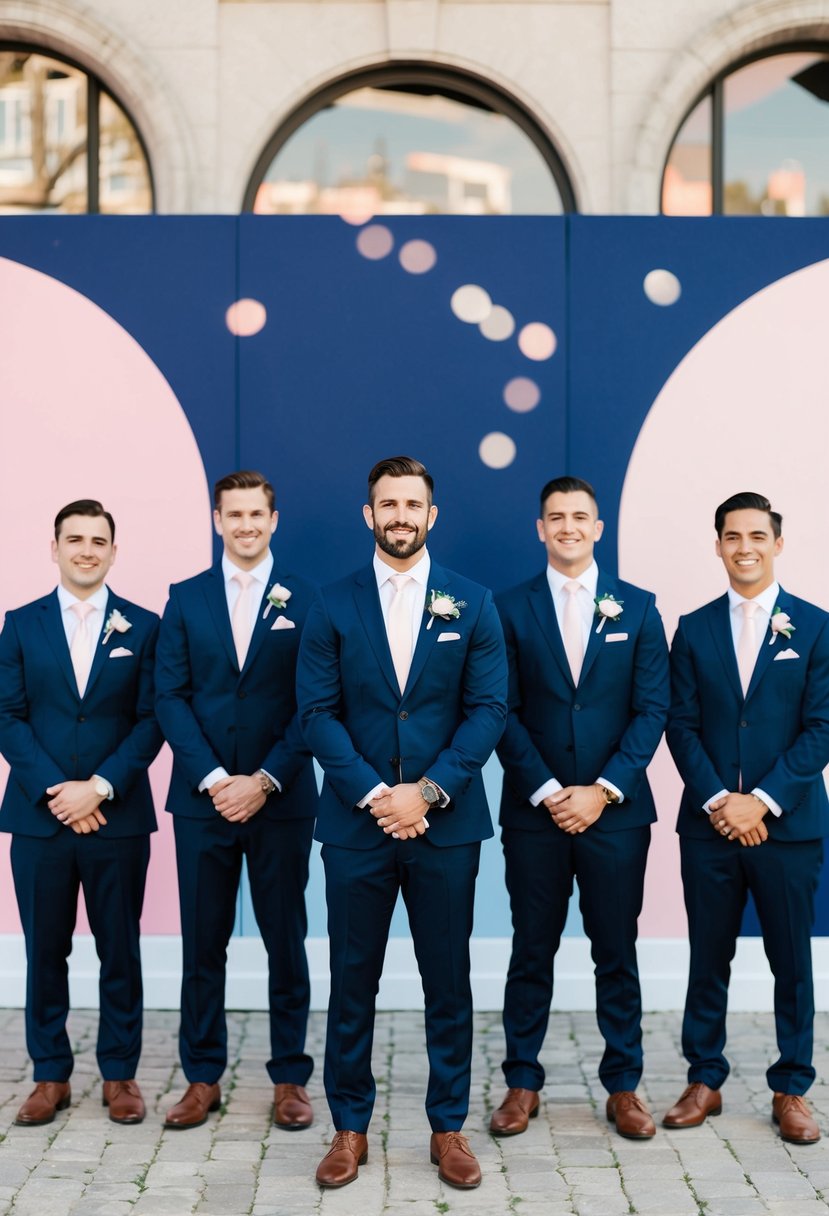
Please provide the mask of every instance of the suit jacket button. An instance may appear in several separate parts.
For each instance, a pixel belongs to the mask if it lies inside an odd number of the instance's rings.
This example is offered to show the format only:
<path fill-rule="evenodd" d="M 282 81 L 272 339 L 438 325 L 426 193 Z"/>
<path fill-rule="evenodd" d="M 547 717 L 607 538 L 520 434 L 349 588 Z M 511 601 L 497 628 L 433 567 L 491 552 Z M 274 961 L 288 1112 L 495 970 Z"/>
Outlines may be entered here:
<path fill-rule="evenodd" d="M 86 717 L 83 715 L 78 715 L 77 721 L 82 723 L 86 721 Z"/>
<path fill-rule="evenodd" d="M 579 711 L 581 708 L 580 704 L 576 703 L 573 707 L 574 711 Z"/>
<path fill-rule="evenodd" d="M 404 710 L 399 713 L 400 720 L 407 720 L 409 715 L 407 711 Z"/>
<path fill-rule="evenodd" d="M 389 759 L 389 763 L 394 767 L 398 767 L 400 763 L 400 757 L 395 756 L 390 758 Z"/>
<path fill-rule="evenodd" d="M 743 719 L 740 723 L 740 727 L 743 728 L 747 727 L 748 723 L 744 720 Z"/>
<path fill-rule="evenodd" d="M 246 695 L 247 694 L 243 691 L 239 691 L 237 695 L 239 699 L 245 699 Z"/>
<path fill-rule="evenodd" d="M 571 753 L 575 750 L 572 744 L 567 744 L 569 745 L 566 745 L 564 750 L 569 753 Z"/>

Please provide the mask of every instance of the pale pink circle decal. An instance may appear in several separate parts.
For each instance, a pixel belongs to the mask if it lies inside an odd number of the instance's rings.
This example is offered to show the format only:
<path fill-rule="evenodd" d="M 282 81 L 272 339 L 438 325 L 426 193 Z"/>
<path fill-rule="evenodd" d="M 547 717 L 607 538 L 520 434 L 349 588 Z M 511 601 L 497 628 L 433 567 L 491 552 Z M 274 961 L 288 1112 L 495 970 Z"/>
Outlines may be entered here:
<path fill-rule="evenodd" d="M 539 386 L 531 379 L 524 377 L 516 377 L 508 382 L 504 389 L 503 398 L 508 408 L 518 413 L 528 412 L 536 408 L 541 398 L 541 392 Z"/>
<path fill-rule="evenodd" d="M 433 268 L 437 260 L 437 254 L 433 245 L 425 240 L 410 240 L 403 245 L 399 254 L 399 259 L 403 269 L 412 274 L 425 274 Z"/>
<path fill-rule="evenodd" d="M 536 361 L 543 361 L 550 358 L 556 350 L 557 342 L 554 332 L 548 325 L 540 322 L 534 322 L 524 326 L 519 334 L 518 341 L 519 348 L 526 358 Z"/>
<path fill-rule="evenodd" d="M 489 314 L 492 308 L 492 304 L 489 294 L 480 286 L 472 284 L 467 284 L 456 289 L 451 298 L 450 305 L 453 312 L 458 319 L 469 324 L 480 324 Z"/>
<path fill-rule="evenodd" d="M 367 223 L 372 218 L 374 213 L 371 207 L 355 202 L 349 203 L 345 203 L 340 212 L 340 218 L 349 225 L 357 227 Z"/>
<path fill-rule="evenodd" d="M 786 544 L 774 568 L 786 589 L 825 606 L 829 605 L 829 563 L 822 559 L 825 504 L 826 453 L 829 448 L 829 412 L 826 408 L 826 302 L 829 297 L 829 260 L 814 264 L 770 284 L 735 308 L 702 337 L 666 380 L 643 425 L 629 463 L 619 510 L 619 564 L 622 577 L 655 592 L 670 641 L 679 617 L 723 593 L 727 585 L 722 563 L 715 553 L 714 510 L 729 495 L 746 489 L 763 493 L 783 515 Z M 660 816 L 654 827 L 640 932 L 651 937 L 683 936 L 686 931 L 674 827 L 682 783 L 663 744 L 652 766 L 651 777 Z M 667 520 L 670 540 L 663 544 Z"/>
<path fill-rule="evenodd" d="M 266 323 L 267 317 L 266 309 L 262 303 L 252 298 L 243 298 L 230 305 L 226 312 L 225 316 L 227 327 L 232 334 L 243 337 L 252 336 L 261 331 Z"/>
<path fill-rule="evenodd" d="M 514 461 L 516 454 L 516 446 L 512 438 L 502 432 L 491 432 L 482 439 L 479 445 L 479 456 L 482 462 L 487 466 L 494 469 L 502 469 L 507 467 Z"/>
<path fill-rule="evenodd" d="M 390 230 L 383 225 L 373 224 L 363 229 L 358 235 L 356 243 L 358 251 L 366 258 L 372 260 L 380 260 L 390 253 L 394 244 L 394 239 Z"/>
<path fill-rule="evenodd" d="M 480 324 L 480 331 L 484 337 L 492 341 L 502 341 L 509 338 L 515 330 L 515 321 L 511 313 L 504 306 L 494 305 L 488 315 Z"/>
<path fill-rule="evenodd" d="M 0 445 L 0 507 L 15 524 L 0 541 L 0 563 L 9 576 L 0 581 L 0 614 L 55 588 L 57 569 L 49 556 L 54 514 L 72 499 L 99 498 L 116 519 L 118 552 L 108 583 L 119 593 L 152 610 L 162 611 L 170 583 L 190 576 L 212 563 L 212 529 L 209 491 L 199 450 L 179 401 L 152 359 L 123 327 L 85 296 L 43 273 L 0 257 L 0 331 L 3 335 L 4 444 Z M 170 934 L 179 930 L 171 818 L 163 810 L 171 765 L 167 747 L 150 770 L 160 828 L 154 839 L 142 925 L 146 932 Z M 19 933 L 19 922 L 4 847 L 8 835 L 0 846 L 0 932 Z M 23 452 L 36 459 L 36 485 L 30 460 L 20 459 Z M 177 541 L 170 544 L 172 520 Z"/>
<path fill-rule="evenodd" d="M 665 269 L 659 268 L 651 271 L 646 275 L 643 284 L 643 289 L 648 299 L 653 303 L 659 306 L 670 306 L 677 302 L 681 294 L 681 284 L 676 275 Z"/>

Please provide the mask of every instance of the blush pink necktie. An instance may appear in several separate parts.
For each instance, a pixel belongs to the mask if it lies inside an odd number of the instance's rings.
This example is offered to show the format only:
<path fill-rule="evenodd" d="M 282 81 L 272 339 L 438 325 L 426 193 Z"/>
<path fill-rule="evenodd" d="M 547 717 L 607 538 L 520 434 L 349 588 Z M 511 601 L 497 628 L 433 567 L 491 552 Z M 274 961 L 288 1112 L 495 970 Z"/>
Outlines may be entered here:
<path fill-rule="evenodd" d="M 577 598 L 582 586 L 578 581 L 571 580 L 564 584 L 564 589 L 567 594 L 564 609 L 562 630 L 564 647 L 574 683 L 578 684 L 584 653 L 583 626 Z"/>
<path fill-rule="evenodd" d="M 71 610 L 78 619 L 70 648 L 70 654 L 79 694 L 83 697 L 88 681 L 92 664 L 92 640 L 89 621 L 90 614 L 95 610 L 93 605 L 87 602 L 77 602 L 71 605 Z"/>
<path fill-rule="evenodd" d="M 743 614 L 743 621 L 737 651 L 737 659 L 740 678 L 744 698 L 746 696 L 758 655 L 758 642 L 756 626 L 756 614 L 759 605 L 750 599 L 742 602 L 740 606 Z"/>
<path fill-rule="evenodd" d="M 252 627 L 250 597 L 250 590 L 254 580 L 250 574 L 243 572 L 237 572 L 233 577 L 233 581 L 237 583 L 240 588 L 233 610 L 231 620 L 232 632 L 240 672 L 243 667 L 250 643 L 252 632 Z"/>
<path fill-rule="evenodd" d="M 394 594 L 388 611 L 387 624 L 387 635 L 393 663 L 401 694 L 405 688 L 411 664 L 412 654 L 412 624 L 411 613 L 405 589 L 411 581 L 411 577 L 405 574 L 395 574 L 389 578 L 394 587 Z"/>

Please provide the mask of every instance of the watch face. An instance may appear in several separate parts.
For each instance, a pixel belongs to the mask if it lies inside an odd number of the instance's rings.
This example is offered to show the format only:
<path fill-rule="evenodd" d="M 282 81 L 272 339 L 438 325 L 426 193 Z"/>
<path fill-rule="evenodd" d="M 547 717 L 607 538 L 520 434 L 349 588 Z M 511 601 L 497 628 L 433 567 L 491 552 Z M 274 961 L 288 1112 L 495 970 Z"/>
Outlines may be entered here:
<path fill-rule="evenodd" d="M 424 784 L 421 788 L 422 795 L 427 804 L 434 805 L 439 801 L 439 794 L 435 786 L 430 784 Z"/>
<path fill-rule="evenodd" d="M 103 797 L 108 797 L 109 791 L 107 787 L 103 781 L 99 780 L 95 782 L 95 790 L 97 794 Z"/>

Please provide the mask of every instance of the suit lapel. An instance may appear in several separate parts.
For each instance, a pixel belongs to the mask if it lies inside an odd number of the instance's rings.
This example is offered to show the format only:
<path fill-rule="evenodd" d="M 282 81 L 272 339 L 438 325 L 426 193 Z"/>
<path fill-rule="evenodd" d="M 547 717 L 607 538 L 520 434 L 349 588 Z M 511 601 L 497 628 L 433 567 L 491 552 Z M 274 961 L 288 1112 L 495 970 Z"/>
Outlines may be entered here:
<path fill-rule="evenodd" d="M 269 613 L 266 620 L 264 616 L 266 601 L 269 586 L 282 581 L 277 575 L 275 565 L 263 590 L 242 672 L 246 671 L 261 647 L 265 636 L 272 627 L 274 622 L 279 614 L 279 610 L 273 609 Z"/>
<path fill-rule="evenodd" d="M 769 625 L 764 635 L 746 695 L 746 701 L 753 694 L 769 666 L 781 649 L 780 642 L 785 646 L 785 639 L 780 639 L 773 645 L 769 644 L 774 636 Z M 791 600 L 781 587 L 774 607 L 779 606 L 782 611 L 791 615 L 790 609 L 792 608 Z"/>
<path fill-rule="evenodd" d="M 227 601 L 221 564 L 217 562 L 208 573 L 205 582 L 205 598 L 218 635 L 224 647 L 233 668 L 238 671 L 238 662 L 235 648 L 227 605 Z"/>
<path fill-rule="evenodd" d="M 743 695 L 732 634 L 728 594 L 724 595 L 713 602 L 709 622 L 712 636 L 726 674 L 738 699 L 743 702 Z"/>
<path fill-rule="evenodd" d="M 401 696 L 393 665 L 377 587 L 377 583 L 373 565 L 355 575 L 354 597 L 357 610 L 379 667 L 397 698 Z"/>
<path fill-rule="evenodd" d="M 439 626 L 441 618 L 434 618 L 424 610 L 429 588 L 451 594 L 451 580 L 447 571 L 432 560 L 429 577 L 429 585 L 424 594 L 420 627 L 404 693 L 408 693 L 415 685 L 421 674 L 442 630 Z M 435 623 L 429 628 L 430 621 Z"/>
<path fill-rule="evenodd" d="M 603 618 L 594 613 L 588 633 L 587 645 L 581 669 L 579 683 L 584 681 L 593 665 L 600 650 L 605 643 L 605 632 L 614 625 L 608 618 Z M 597 587 L 597 597 L 612 596 L 618 599 L 619 586 L 617 580 L 607 576 L 599 569 Z"/>
<path fill-rule="evenodd" d="M 128 618 L 128 612 L 126 604 L 110 590 L 109 592 L 104 612 L 104 622 L 93 651 L 92 663 L 89 676 L 84 694 L 84 697 L 88 696 L 99 676 L 102 668 L 113 647 L 119 644 L 113 640 L 119 635 L 114 632 L 107 644 L 103 645 L 106 623 L 113 609 L 117 609 Z"/>
<path fill-rule="evenodd" d="M 528 599 L 532 611 L 538 623 L 540 631 L 563 675 L 570 685 L 574 684 L 559 628 L 549 584 L 545 571 L 533 581 L 529 589 Z"/>
<path fill-rule="evenodd" d="M 47 642 L 74 696 L 79 699 L 78 689 L 65 632 L 61 611 L 56 591 L 43 602 L 42 624 Z"/>

